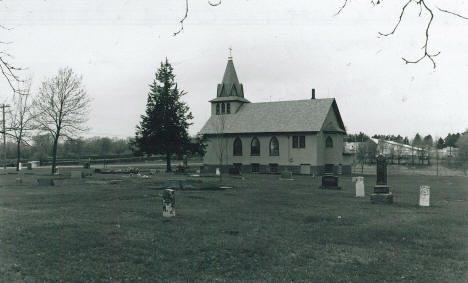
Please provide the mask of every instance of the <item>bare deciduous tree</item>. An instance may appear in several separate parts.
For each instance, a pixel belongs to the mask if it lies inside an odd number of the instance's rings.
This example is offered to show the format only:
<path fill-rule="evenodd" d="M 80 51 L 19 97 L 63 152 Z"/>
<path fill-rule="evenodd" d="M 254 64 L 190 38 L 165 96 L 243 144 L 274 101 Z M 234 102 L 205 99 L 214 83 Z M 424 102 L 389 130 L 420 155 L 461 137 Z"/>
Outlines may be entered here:
<path fill-rule="evenodd" d="M 20 71 L 25 70 L 22 68 L 16 67 L 9 62 L 13 57 L 8 51 L 5 47 L 13 42 L 5 41 L 0 41 L 0 71 L 14 93 L 21 93 L 21 89 L 20 89 L 19 85 L 24 82 L 20 77 L 19 74 Z M 4 26 L 0 24 L 0 30 L 12 30 Z"/>
<path fill-rule="evenodd" d="M 391 32 L 385 33 L 379 32 L 379 35 L 386 37 L 394 34 L 397 30 L 405 14 L 407 7 L 411 4 L 419 5 L 419 10 L 418 16 L 420 17 L 424 11 L 429 15 L 429 19 L 426 25 L 425 32 L 425 41 L 422 47 L 423 53 L 421 56 L 415 59 L 408 59 L 402 56 L 402 60 L 407 64 L 415 64 L 420 62 L 427 57 L 432 63 L 434 68 L 436 68 L 436 64 L 434 58 L 440 54 L 440 51 L 432 53 L 429 52 L 428 47 L 431 25 L 434 18 L 434 11 L 436 10 L 459 18 L 464 20 L 468 20 L 468 17 L 452 11 L 428 4 L 431 0 L 407 0 L 401 9 L 401 11 L 396 24 L 395 24 Z M 180 27 L 178 31 L 174 32 L 174 37 L 184 30 L 184 21 L 187 19 L 189 10 L 189 1 L 185 0 L 185 14 L 179 22 L 180 23 Z M 342 5 L 339 8 L 335 16 L 341 13 L 345 8 L 349 4 L 350 0 L 344 0 Z M 384 0 L 371 0 L 370 3 L 375 6 L 381 4 Z M 217 2 L 212 2 L 208 0 L 208 4 L 211 6 L 217 6 L 221 5 L 221 0 Z"/>
<path fill-rule="evenodd" d="M 227 154 L 228 139 L 225 135 L 226 120 L 226 116 L 224 115 L 217 115 L 217 120 L 215 141 L 216 145 L 216 153 L 220 168 L 219 167 L 220 173 L 220 183 L 222 180 L 222 167 L 225 162 L 226 164 Z"/>
<path fill-rule="evenodd" d="M 424 44 L 421 49 L 423 50 L 423 54 L 418 58 L 412 60 L 402 57 L 402 60 L 407 64 L 415 64 L 421 61 L 426 58 L 430 60 L 433 64 L 433 68 L 436 68 L 436 64 L 434 58 L 440 54 L 440 51 L 431 54 L 428 50 L 428 46 L 430 35 L 430 30 L 434 17 L 434 11 L 437 10 L 440 12 L 448 14 L 468 21 L 468 18 L 458 13 L 444 9 L 438 7 L 433 5 L 428 4 L 431 0 L 407 0 L 403 6 L 402 6 L 400 14 L 396 23 L 393 28 L 390 32 L 386 33 L 379 32 L 379 35 L 386 37 L 394 34 L 397 30 L 401 23 L 406 11 L 408 7 L 412 4 L 418 5 L 419 9 L 418 17 L 420 17 L 424 11 L 429 15 L 429 19 L 427 22 L 426 27 L 424 31 L 425 35 L 425 39 Z M 351 0 L 344 0 L 343 4 L 335 15 L 339 15 Z M 380 5 L 384 0 L 371 0 L 370 2 L 374 5 Z"/>
<path fill-rule="evenodd" d="M 43 82 L 41 87 L 35 104 L 36 120 L 39 126 L 39 129 L 51 135 L 53 139 L 52 156 L 52 174 L 54 174 L 56 167 L 57 145 L 60 138 L 65 137 L 71 138 L 80 132 L 87 130 L 84 124 L 88 119 L 90 100 L 82 84 L 82 77 L 75 74 L 71 68 L 65 68 L 59 70 L 56 76 Z"/>
<path fill-rule="evenodd" d="M 31 92 L 31 79 L 28 79 L 23 83 L 24 87 L 17 87 L 22 91 L 19 93 L 15 93 L 12 99 L 12 107 L 8 113 L 8 121 L 9 125 L 6 133 L 15 141 L 17 149 L 17 157 L 16 170 L 19 171 L 19 164 L 21 161 L 21 146 L 24 144 L 29 145 L 28 141 L 30 137 L 30 133 L 34 130 L 34 114 L 32 110 L 33 100 Z"/>

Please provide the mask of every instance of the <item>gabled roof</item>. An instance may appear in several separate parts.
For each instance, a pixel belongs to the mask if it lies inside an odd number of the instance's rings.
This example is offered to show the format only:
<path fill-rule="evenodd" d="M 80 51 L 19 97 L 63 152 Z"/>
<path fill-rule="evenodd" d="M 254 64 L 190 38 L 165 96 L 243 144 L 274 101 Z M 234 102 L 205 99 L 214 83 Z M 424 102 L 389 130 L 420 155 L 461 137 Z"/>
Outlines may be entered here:
<path fill-rule="evenodd" d="M 276 102 L 250 103 L 243 104 L 237 112 L 233 114 L 221 115 L 212 115 L 201 130 L 200 134 L 215 134 L 224 133 L 228 134 L 239 133 L 262 133 L 295 132 L 317 132 L 321 131 L 324 122 L 330 109 L 333 109 L 341 126 L 342 122 L 334 98 L 327 98 L 325 99 L 316 99 L 285 101 Z M 340 132 L 345 133 L 344 125 Z M 220 130 L 224 121 L 224 130 Z"/>

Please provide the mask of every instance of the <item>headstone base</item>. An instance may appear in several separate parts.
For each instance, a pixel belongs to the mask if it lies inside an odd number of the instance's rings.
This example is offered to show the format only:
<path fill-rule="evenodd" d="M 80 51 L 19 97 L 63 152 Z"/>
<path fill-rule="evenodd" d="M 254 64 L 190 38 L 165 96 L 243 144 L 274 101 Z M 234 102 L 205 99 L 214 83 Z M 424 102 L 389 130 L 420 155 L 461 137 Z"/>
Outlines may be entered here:
<path fill-rule="evenodd" d="M 393 195 L 390 191 L 389 193 L 375 193 L 370 196 L 371 203 L 376 204 L 392 204 L 393 202 Z"/>
<path fill-rule="evenodd" d="M 387 185 L 375 185 L 374 188 L 374 194 L 389 194 L 390 192 L 390 187 Z"/>
<path fill-rule="evenodd" d="M 339 186 L 321 186 L 318 188 L 322 189 L 337 190 L 341 190 L 341 187 Z"/>

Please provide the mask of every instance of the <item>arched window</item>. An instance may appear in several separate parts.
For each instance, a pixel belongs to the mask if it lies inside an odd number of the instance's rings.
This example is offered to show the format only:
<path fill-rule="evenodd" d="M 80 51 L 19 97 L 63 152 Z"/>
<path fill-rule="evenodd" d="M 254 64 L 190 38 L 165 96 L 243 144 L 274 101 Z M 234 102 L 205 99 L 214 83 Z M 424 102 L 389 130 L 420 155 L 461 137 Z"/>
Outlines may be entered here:
<path fill-rule="evenodd" d="M 223 102 L 221 105 L 221 113 L 224 114 L 225 112 L 225 105 Z"/>
<path fill-rule="evenodd" d="M 234 140 L 233 147 L 233 155 L 236 156 L 242 156 L 242 141 L 238 137 Z"/>
<path fill-rule="evenodd" d="M 216 103 L 216 114 L 219 115 L 220 113 L 220 107 L 219 103 Z"/>
<path fill-rule="evenodd" d="M 230 103 L 227 103 L 226 106 L 226 113 L 229 114 L 231 113 L 231 110 Z"/>
<path fill-rule="evenodd" d="M 272 137 L 270 141 L 270 156 L 279 156 L 279 143 L 276 137 Z"/>
<path fill-rule="evenodd" d="M 326 148 L 332 148 L 333 146 L 333 141 L 331 137 L 329 136 L 328 136 L 325 143 Z"/>
<path fill-rule="evenodd" d="M 260 154 L 260 143 L 257 137 L 255 137 L 252 139 L 251 146 L 251 155 L 254 156 L 259 156 Z"/>

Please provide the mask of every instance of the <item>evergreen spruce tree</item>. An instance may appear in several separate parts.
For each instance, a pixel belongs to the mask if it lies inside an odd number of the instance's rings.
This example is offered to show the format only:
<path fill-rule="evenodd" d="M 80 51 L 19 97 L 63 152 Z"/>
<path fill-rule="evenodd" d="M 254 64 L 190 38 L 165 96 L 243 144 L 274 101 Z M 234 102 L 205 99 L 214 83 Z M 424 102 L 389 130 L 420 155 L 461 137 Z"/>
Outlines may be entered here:
<path fill-rule="evenodd" d="M 187 105 L 179 99 L 187 92 L 178 89 L 173 72 L 173 68 L 166 58 L 165 62 L 161 62 L 161 66 L 156 73 L 154 81 L 150 86 L 150 91 L 148 95 L 145 115 L 141 115 L 141 122 L 137 127 L 135 139 L 133 143 L 134 148 L 140 153 L 151 154 L 164 154 L 166 157 L 166 171 L 171 172 L 171 155 L 183 153 L 189 145 L 189 137 L 187 131 L 191 123 L 189 122 L 193 117 Z"/>

